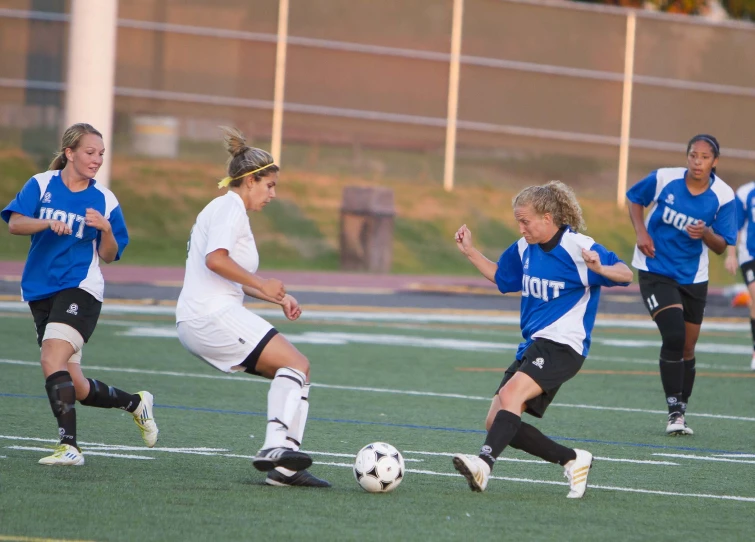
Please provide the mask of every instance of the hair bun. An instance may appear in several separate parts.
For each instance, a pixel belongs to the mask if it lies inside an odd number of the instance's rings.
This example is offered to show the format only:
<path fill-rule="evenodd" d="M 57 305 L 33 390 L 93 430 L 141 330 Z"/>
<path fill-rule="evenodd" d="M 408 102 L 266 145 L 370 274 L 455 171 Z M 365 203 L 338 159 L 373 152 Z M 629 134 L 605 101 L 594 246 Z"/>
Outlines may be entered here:
<path fill-rule="evenodd" d="M 221 130 L 223 133 L 225 148 L 228 153 L 233 157 L 236 157 L 243 154 L 252 148 L 246 145 L 246 138 L 240 130 L 234 128 L 222 126 Z"/>

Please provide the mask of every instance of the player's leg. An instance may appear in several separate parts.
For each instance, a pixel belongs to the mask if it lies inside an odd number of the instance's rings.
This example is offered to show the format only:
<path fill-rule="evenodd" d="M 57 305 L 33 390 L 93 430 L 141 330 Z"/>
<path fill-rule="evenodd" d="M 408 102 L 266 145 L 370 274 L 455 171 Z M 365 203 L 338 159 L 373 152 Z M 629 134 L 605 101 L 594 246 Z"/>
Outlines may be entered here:
<path fill-rule="evenodd" d="M 683 421 L 684 429 L 681 433 L 689 435 L 693 434 L 686 421 L 686 414 L 689 400 L 694 386 L 696 370 L 695 347 L 699 337 L 707 298 L 707 290 L 708 282 L 682 286 L 681 290 L 683 307 L 683 313 L 685 324 L 685 341 L 683 353 L 684 365 L 684 373 L 682 387 L 681 408 L 685 416 Z"/>
<path fill-rule="evenodd" d="M 751 301 L 750 306 L 750 316 L 751 332 L 753 344 L 753 354 L 750 366 L 751 370 L 755 371 L 755 260 L 752 260 L 741 265 L 741 270 L 744 281 L 747 286 Z"/>
<path fill-rule="evenodd" d="M 272 379 L 268 399 L 268 422 L 266 430 L 265 442 L 253 463 L 258 470 L 270 471 L 266 482 L 270 485 L 300 485 L 318 487 L 330 487 L 329 483 L 318 479 L 304 471 L 311 463 L 310 457 L 299 451 L 302 441 L 309 409 L 309 372 L 310 368 L 308 359 L 281 334 L 276 334 L 263 348 L 256 363 L 255 372 Z M 284 462 L 276 462 L 268 458 L 280 453 L 288 454 L 291 459 Z"/>
<path fill-rule="evenodd" d="M 76 330 L 58 323 L 50 323 L 54 300 L 55 296 L 42 300 L 34 301 L 29 304 L 35 323 L 38 343 L 41 349 L 40 361 L 45 381 L 45 387 L 52 411 L 58 425 L 59 445 L 52 455 L 42 458 L 39 463 L 45 465 L 84 465 L 84 459 L 76 440 L 76 431 L 75 390 L 72 378 L 67 368 L 67 361 L 83 343 L 83 338 Z"/>
<path fill-rule="evenodd" d="M 570 461 L 576 459 L 576 450 L 561 445 L 546 436 L 535 427 L 522 421 L 518 430 L 514 437 L 509 444 L 512 448 L 518 449 L 549 462 L 563 466 Z M 486 420 L 486 430 L 490 430 L 497 413 L 501 410 L 501 406 L 500 397 L 497 395 L 492 399 L 490 408 Z"/>
<path fill-rule="evenodd" d="M 80 403 L 85 406 L 108 409 L 118 409 L 126 411 L 132 414 L 135 423 L 140 430 L 143 440 L 148 447 L 154 447 L 159 437 L 159 431 L 154 418 L 154 397 L 149 391 L 143 391 L 133 394 L 111 386 L 101 381 L 84 377 L 81 367 L 82 351 L 80 350 L 69 359 L 68 367 L 76 389 L 76 396 Z"/>
<path fill-rule="evenodd" d="M 682 398 L 684 375 L 685 371 L 683 357 L 686 333 L 683 310 L 682 297 L 677 284 L 669 278 L 656 274 L 640 271 L 639 276 L 640 291 L 651 316 L 659 330 L 662 341 L 659 358 L 659 365 L 661 380 L 669 413 L 668 421 L 666 430 L 667 434 L 681 434 L 684 430 L 684 423 L 682 407 Z"/>
<path fill-rule="evenodd" d="M 753 340 L 753 346 L 754 352 L 751 360 L 750 369 L 755 371 L 755 281 L 748 284 L 748 289 L 750 296 L 751 301 L 750 308 L 750 315 L 751 333 Z"/>
<path fill-rule="evenodd" d="M 525 403 L 530 399 L 542 394 L 542 389 L 529 375 L 517 371 L 503 386 L 499 391 L 497 397 L 501 407 L 496 413 L 491 423 L 484 443 L 477 457 L 464 454 L 454 454 L 453 463 L 456 470 L 466 478 L 471 489 L 478 492 L 484 491 L 487 485 L 490 474 L 497 458 L 511 441 L 519 429 L 521 422 L 521 414 L 526 408 Z M 495 408 L 492 404 L 491 411 Z"/>

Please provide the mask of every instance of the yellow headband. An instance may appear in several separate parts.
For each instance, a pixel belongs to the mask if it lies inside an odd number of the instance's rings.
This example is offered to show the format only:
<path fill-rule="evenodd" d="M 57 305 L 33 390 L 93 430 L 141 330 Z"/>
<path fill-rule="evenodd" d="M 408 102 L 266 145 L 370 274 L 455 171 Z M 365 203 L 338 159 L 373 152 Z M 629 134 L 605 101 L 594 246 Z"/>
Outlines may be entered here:
<path fill-rule="evenodd" d="M 229 177 L 229 176 L 224 178 L 218 182 L 218 188 L 220 189 L 228 186 L 231 182 L 242 178 L 248 175 L 254 174 L 276 164 L 271 163 L 250 172 L 248 172 L 233 178 Z"/>

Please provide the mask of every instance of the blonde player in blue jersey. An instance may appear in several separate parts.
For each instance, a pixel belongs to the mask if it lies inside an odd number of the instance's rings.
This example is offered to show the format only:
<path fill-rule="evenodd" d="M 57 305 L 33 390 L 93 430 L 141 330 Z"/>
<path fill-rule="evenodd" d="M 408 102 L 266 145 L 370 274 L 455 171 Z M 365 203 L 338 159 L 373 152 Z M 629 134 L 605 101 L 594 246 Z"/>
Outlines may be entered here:
<path fill-rule="evenodd" d="M 733 276 L 740 268 L 744 282 L 747 286 L 751 299 L 755 300 L 755 180 L 741 186 L 736 192 L 736 213 L 737 227 L 739 231 L 738 236 L 737 247 L 731 246 L 727 247 L 727 257 L 725 261 L 725 267 Z M 755 372 L 755 302 L 751 302 L 750 307 L 750 320 L 754 351 L 750 367 Z"/>
<path fill-rule="evenodd" d="M 122 409 L 132 414 L 146 445 L 153 448 L 158 438 L 158 430 L 153 418 L 153 396 L 148 392 L 128 393 L 84 376 L 81 369 L 82 349 L 93 333 L 99 317 L 104 293 L 104 281 L 99 266 L 100 258 L 108 264 L 120 258 L 129 240 L 121 208 L 113 193 L 93 179 L 103 162 L 104 147 L 101 134 L 89 124 L 74 124 L 63 133 L 61 149 L 47 171 L 33 176 L 1 214 L 13 235 L 31 235 L 31 244 L 21 280 L 22 298 L 28 302 L 34 319 L 48 399 L 58 424 L 60 443 L 53 454 L 39 460 L 42 465 L 84 465 L 84 457 L 76 441 L 76 399 L 84 406 Z"/>
<path fill-rule="evenodd" d="M 472 491 L 484 491 L 496 459 L 508 445 L 562 467 L 571 487 L 567 498 L 581 498 L 585 492 L 593 455 L 588 451 L 568 448 L 555 442 L 521 419 L 523 411 L 540 419 L 561 386 L 578 373 L 588 353 L 599 300 L 601 286 L 628 285 L 632 279 L 632 272 L 617 256 L 578 231 L 584 229 L 581 208 L 572 190 L 557 180 L 542 186 L 530 186 L 513 199 L 514 214 L 523 237 L 504 252 L 497 263 L 489 260 L 473 246 L 471 232 L 464 224 L 455 235 L 458 248 L 485 277 L 496 284 L 502 293 L 521 292 L 521 316 L 522 342 L 493 399 L 486 420 L 487 436 L 478 456 L 457 454 L 453 458 L 453 465 L 467 480 Z"/>
<path fill-rule="evenodd" d="M 663 168 L 652 172 L 628 191 L 629 212 L 637 238 L 632 264 L 639 272 L 639 286 L 644 303 L 660 332 L 662 340 L 659 361 L 661 380 L 669 412 L 666 433 L 670 435 L 690 435 L 694 432 L 686 423 L 685 415 L 695 379 L 695 349 L 703 319 L 708 287 L 709 249 L 720 255 L 725 252 L 727 245 L 734 245 L 737 237 L 735 196 L 733 190 L 715 174 L 721 147 L 712 135 L 698 134 L 687 143 L 687 168 Z M 650 207 L 646 218 L 643 210 Z"/>

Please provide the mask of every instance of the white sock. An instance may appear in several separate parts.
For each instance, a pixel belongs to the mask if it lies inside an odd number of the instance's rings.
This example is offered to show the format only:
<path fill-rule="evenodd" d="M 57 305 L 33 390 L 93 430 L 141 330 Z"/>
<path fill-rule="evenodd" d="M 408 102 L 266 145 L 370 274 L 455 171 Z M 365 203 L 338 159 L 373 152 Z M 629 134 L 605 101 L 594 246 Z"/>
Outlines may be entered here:
<path fill-rule="evenodd" d="M 308 415 L 309 405 L 308 399 L 310 388 L 310 383 L 306 383 L 301 390 L 301 399 L 296 413 L 291 423 L 287 432 L 287 446 L 297 451 L 300 449 L 303 438 L 304 431 Z"/>
<path fill-rule="evenodd" d="M 301 372 L 292 368 L 284 367 L 277 371 L 271 384 L 268 396 L 268 421 L 265 440 L 262 449 L 283 447 L 287 445 L 286 437 L 293 420 L 299 409 L 302 388 L 306 380 L 306 376 Z"/>

